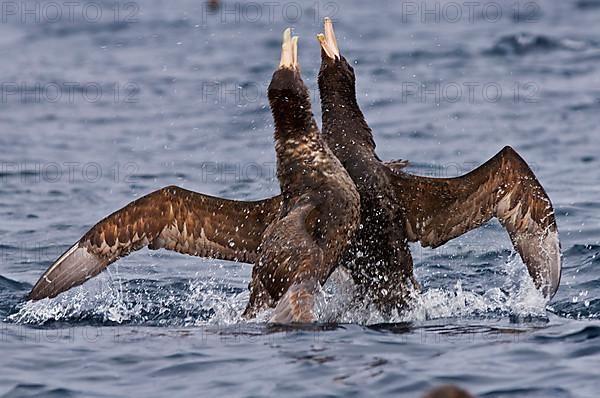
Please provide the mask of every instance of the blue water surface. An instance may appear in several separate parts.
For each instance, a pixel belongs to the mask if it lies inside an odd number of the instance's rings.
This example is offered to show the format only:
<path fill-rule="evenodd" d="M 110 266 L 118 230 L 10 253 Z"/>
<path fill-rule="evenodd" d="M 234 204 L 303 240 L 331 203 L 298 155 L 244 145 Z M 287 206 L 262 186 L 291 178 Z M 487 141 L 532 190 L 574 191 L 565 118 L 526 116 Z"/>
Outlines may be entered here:
<path fill-rule="evenodd" d="M 1 110 L 0 125 L 0 395 L 8 397 L 63 396 L 92 397 L 167 396 L 416 397 L 438 384 L 457 384 L 482 397 L 596 397 L 600 388 L 600 215 L 600 3 L 592 0 L 495 2 L 414 2 L 345 0 L 334 2 L 225 2 L 220 10 L 207 8 L 200 0 L 146 0 L 138 2 L 76 1 L 72 9 L 52 1 L 3 3 L 0 37 Z M 303 79 L 311 89 L 316 117 L 320 117 L 316 79 L 321 55 L 316 38 L 325 16 L 334 17 L 341 51 L 357 70 L 359 101 L 374 132 L 382 159 L 409 159 L 411 173 L 443 177 L 465 174 L 509 144 L 531 164 L 555 205 L 564 258 L 561 288 L 549 304 L 536 293 L 503 228 L 495 221 L 434 251 L 413 245 L 416 273 L 425 290 L 411 311 L 386 320 L 367 304 L 353 301 L 353 287 L 343 272 L 336 273 L 318 298 L 319 325 L 296 328 L 239 320 L 247 298 L 250 265 L 143 250 L 123 259 L 94 280 L 55 299 L 27 304 L 23 298 L 43 271 L 97 220 L 148 192 L 172 184 L 226 198 L 257 199 L 277 195 L 271 117 L 265 90 L 279 58 L 281 31 L 291 25 L 299 36 Z"/>

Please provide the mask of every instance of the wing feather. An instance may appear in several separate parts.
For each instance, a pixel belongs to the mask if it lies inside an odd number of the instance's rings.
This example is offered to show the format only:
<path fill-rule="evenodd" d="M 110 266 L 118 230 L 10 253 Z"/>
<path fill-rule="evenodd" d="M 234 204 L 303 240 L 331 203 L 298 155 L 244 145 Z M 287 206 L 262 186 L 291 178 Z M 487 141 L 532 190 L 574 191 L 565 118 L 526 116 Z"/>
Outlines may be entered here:
<path fill-rule="evenodd" d="M 508 232 L 514 246 L 521 256 L 537 286 L 548 296 L 553 296 L 557 289 L 560 281 L 561 267 L 560 245 L 553 206 L 548 196 L 527 164 L 512 148 L 506 147 L 490 160 L 470 173 L 458 178 L 427 178 L 396 172 L 395 185 L 397 196 L 406 217 L 406 230 L 410 241 L 418 241 L 425 247 L 437 247 L 479 226 L 496 216 Z"/>
<path fill-rule="evenodd" d="M 60 257 L 42 276 L 29 294 L 29 299 L 36 300 L 55 296 L 94 277 L 117 259 L 146 246 L 152 249 L 162 248 L 190 255 L 245 262 L 254 262 L 264 231 L 278 216 L 281 201 L 279 197 L 253 202 L 232 201 L 201 194 L 174 186 L 170 186 L 151 193 L 131 203 L 102 220 L 89 230 L 79 241 Z"/>

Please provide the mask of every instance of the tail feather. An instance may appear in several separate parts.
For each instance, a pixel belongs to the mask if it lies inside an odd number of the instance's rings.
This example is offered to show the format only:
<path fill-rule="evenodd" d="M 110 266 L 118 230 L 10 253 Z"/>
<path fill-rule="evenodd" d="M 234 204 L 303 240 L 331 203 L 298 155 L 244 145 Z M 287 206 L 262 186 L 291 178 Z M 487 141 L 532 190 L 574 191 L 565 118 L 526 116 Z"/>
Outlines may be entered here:
<path fill-rule="evenodd" d="M 269 322 L 285 324 L 290 323 L 313 323 L 316 319 L 314 313 L 314 296 L 318 284 L 314 281 L 303 281 L 292 285 L 286 293 L 281 299 L 275 309 L 274 313 Z"/>

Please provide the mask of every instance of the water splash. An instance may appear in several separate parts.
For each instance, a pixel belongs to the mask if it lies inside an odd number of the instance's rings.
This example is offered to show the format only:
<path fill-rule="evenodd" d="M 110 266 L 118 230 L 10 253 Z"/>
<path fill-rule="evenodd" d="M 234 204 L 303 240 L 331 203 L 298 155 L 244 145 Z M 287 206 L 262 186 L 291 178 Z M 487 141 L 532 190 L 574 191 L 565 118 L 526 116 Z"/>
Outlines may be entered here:
<path fill-rule="evenodd" d="M 17 311 L 6 319 L 11 322 L 40 325 L 52 322 L 68 322 L 106 324 L 136 324 L 166 326 L 192 326 L 215 325 L 225 326 L 242 323 L 241 316 L 249 297 L 248 290 L 233 287 L 213 276 L 208 279 L 194 279 L 190 281 L 171 281 L 165 285 L 156 281 L 138 280 L 121 283 L 101 278 L 65 293 L 57 298 L 25 303 Z M 316 297 L 315 312 L 320 323 L 353 323 L 365 325 L 392 322 L 418 322 L 435 319 L 490 315 L 545 316 L 547 301 L 535 287 L 518 256 L 512 256 L 505 265 L 508 272 L 502 288 L 494 287 L 482 292 L 476 292 L 463 289 L 463 280 L 456 280 L 449 288 L 432 288 L 415 295 L 411 308 L 407 311 L 390 315 L 381 314 L 373 304 L 360 295 L 349 274 L 341 268 L 335 271 Z M 254 322 L 267 322 L 271 312 L 265 311 Z"/>
<path fill-rule="evenodd" d="M 535 286 L 519 256 L 513 253 L 507 260 L 503 267 L 507 272 L 501 287 L 493 287 L 481 292 L 464 290 L 462 280 L 457 280 L 451 288 L 444 288 L 430 289 L 417 297 L 412 309 L 399 317 L 397 321 L 423 321 L 431 319 L 482 316 L 489 314 L 495 314 L 542 317 L 546 315 L 547 300 Z"/>
<path fill-rule="evenodd" d="M 237 322 L 248 298 L 248 292 L 233 292 L 215 279 L 178 282 L 163 286 L 147 281 L 132 281 L 127 283 L 113 282 L 101 279 L 71 290 L 54 299 L 46 299 L 35 302 L 26 302 L 13 314 L 7 317 L 7 321 L 16 323 L 41 325 L 53 322 L 69 322 L 101 324 L 138 324 L 164 326 L 193 326 L 215 322 L 226 324 Z"/>

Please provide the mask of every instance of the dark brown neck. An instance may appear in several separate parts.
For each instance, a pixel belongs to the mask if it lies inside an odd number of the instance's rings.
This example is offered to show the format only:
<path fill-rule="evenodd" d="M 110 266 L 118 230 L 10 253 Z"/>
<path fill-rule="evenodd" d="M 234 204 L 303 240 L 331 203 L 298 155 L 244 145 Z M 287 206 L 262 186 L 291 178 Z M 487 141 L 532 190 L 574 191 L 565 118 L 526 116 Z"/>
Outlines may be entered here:
<path fill-rule="evenodd" d="M 323 137 L 329 146 L 343 163 L 359 154 L 363 156 L 377 158 L 375 151 L 375 144 L 372 133 L 357 102 L 354 74 L 346 60 L 343 58 L 335 62 L 331 61 L 326 65 L 324 60 L 319 76 L 319 86 L 321 99 L 323 130 Z"/>
<path fill-rule="evenodd" d="M 289 138 L 293 138 L 299 135 L 303 135 L 307 131 L 317 126 L 314 120 L 307 88 L 301 78 L 298 70 L 294 70 L 282 68 L 274 72 L 268 91 L 268 96 L 274 120 L 275 128 L 275 140 L 280 141 Z"/>
<path fill-rule="evenodd" d="M 323 130 L 323 135 L 328 142 L 335 142 L 340 145 L 353 147 L 359 145 L 363 147 L 366 146 L 369 150 L 374 151 L 375 147 L 375 143 L 373 139 L 372 131 L 368 125 L 362 112 L 354 96 L 350 98 L 339 93 L 330 93 L 324 92 L 321 88 L 321 99 Z"/>
<path fill-rule="evenodd" d="M 277 142 L 296 139 L 305 136 L 308 132 L 318 131 L 317 127 L 308 98 L 303 98 L 283 97 L 271 101 L 271 107 L 273 110 L 273 115 L 275 128 L 274 137 Z"/>
<path fill-rule="evenodd" d="M 327 167 L 322 161 L 326 156 L 323 142 L 317 125 L 314 119 L 308 94 L 308 90 L 298 75 L 286 70 L 280 70 L 275 73 L 269 88 L 269 99 L 273 115 L 275 127 L 274 137 L 277 160 L 277 173 L 284 196 L 296 196 L 313 184 L 312 180 L 316 179 L 317 174 L 322 173 Z"/>

